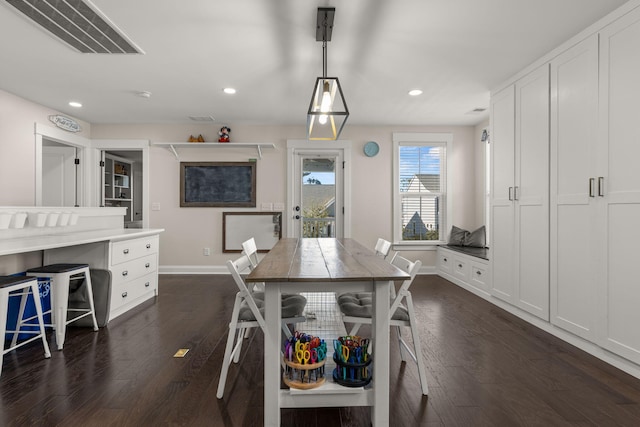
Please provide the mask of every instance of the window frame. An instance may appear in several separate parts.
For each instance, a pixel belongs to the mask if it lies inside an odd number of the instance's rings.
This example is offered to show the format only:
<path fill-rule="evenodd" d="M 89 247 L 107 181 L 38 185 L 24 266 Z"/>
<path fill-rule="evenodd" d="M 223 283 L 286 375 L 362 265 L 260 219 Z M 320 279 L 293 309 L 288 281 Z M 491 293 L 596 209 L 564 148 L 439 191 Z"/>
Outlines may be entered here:
<path fill-rule="evenodd" d="M 453 133 L 397 133 L 393 132 L 393 240 L 394 249 L 399 248 L 403 250 L 435 250 L 438 246 L 446 243 L 446 233 L 452 222 L 452 198 L 450 192 L 452 188 L 452 155 Z M 400 146 L 441 146 L 445 148 L 445 161 L 441 173 L 442 197 L 446 203 L 441 204 L 439 221 L 440 227 L 440 240 L 402 241 L 402 196 L 400 190 Z"/>

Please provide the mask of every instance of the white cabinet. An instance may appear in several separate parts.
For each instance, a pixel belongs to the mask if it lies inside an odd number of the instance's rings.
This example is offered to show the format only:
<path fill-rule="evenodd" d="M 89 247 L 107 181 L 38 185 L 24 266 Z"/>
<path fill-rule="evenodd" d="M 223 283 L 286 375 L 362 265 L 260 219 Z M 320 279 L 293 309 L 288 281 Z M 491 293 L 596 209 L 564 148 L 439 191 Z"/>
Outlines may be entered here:
<path fill-rule="evenodd" d="M 640 324 L 640 287 L 638 279 L 637 265 L 640 258 L 640 175 L 637 161 L 640 156 L 640 109 L 637 104 L 640 96 L 640 10 L 636 9 L 605 28 L 600 34 L 599 137 L 601 148 L 598 158 L 600 164 L 598 168 L 599 184 L 598 230 L 601 234 L 599 259 L 600 267 L 598 302 L 601 328 L 598 332 L 602 346 L 635 362 L 640 364 L 640 334 L 637 329 Z"/>
<path fill-rule="evenodd" d="M 159 235 L 153 235 L 145 237 L 114 242 L 111 242 L 109 251 L 110 257 L 109 268 L 112 274 L 111 301 L 109 321 L 157 294 Z"/>
<path fill-rule="evenodd" d="M 472 292 L 485 298 L 489 297 L 490 285 L 491 281 L 489 277 L 489 260 L 476 256 L 470 255 L 466 253 L 440 246 L 438 249 L 438 256 L 437 271 L 438 275 L 447 279 Z"/>
<path fill-rule="evenodd" d="M 491 225 L 492 235 L 490 256 L 493 268 L 492 294 L 520 308 L 545 320 L 549 320 L 549 66 L 545 65 L 535 70 L 493 97 L 491 105 L 492 134 Z"/>
<path fill-rule="evenodd" d="M 103 205 L 108 206 L 127 207 L 127 212 L 124 219 L 125 223 L 133 221 L 133 201 L 134 197 L 133 190 L 132 162 L 126 159 L 111 155 L 105 153 L 104 160 L 104 176 L 103 180 L 104 184 L 104 190 Z"/>
<path fill-rule="evenodd" d="M 598 80 L 598 35 L 593 35 L 560 55 L 551 61 L 551 117 L 550 194 L 550 322 L 590 341 L 595 341 L 595 326 L 597 321 L 596 298 L 598 262 L 597 252 L 599 227 L 596 221 L 598 197 L 597 193 L 598 175 L 596 169 L 597 150 Z"/>

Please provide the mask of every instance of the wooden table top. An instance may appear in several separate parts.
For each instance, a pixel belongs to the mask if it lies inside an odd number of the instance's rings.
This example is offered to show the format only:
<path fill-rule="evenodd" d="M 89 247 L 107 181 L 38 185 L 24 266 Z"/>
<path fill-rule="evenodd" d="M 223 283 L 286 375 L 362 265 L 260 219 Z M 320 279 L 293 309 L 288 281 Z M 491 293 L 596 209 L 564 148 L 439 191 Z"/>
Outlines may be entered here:
<path fill-rule="evenodd" d="M 393 280 L 402 280 L 409 279 L 409 275 L 378 256 L 371 250 L 352 239 L 318 238 L 285 238 L 280 240 L 249 275 L 245 280 L 249 282 L 328 282 L 351 281 Z"/>

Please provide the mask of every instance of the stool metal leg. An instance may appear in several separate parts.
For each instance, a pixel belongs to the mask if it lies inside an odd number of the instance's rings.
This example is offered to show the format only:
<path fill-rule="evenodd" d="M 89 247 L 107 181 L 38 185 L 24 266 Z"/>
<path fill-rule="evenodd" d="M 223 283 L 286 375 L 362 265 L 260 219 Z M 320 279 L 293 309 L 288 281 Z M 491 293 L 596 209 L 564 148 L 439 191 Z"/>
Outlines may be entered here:
<path fill-rule="evenodd" d="M 38 319 L 38 324 L 43 345 L 45 353 L 45 358 L 50 358 L 51 355 L 46 336 L 44 325 L 44 320 L 42 307 L 39 295 L 37 281 L 31 285 L 31 291 L 34 298 L 34 303 Z M 14 335 L 17 336 L 17 334 Z"/>
<path fill-rule="evenodd" d="M 59 350 L 63 349 L 66 333 L 66 323 L 67 315 L 69 290 L 68 286 L 70 275 L 55 274 L 51 279 L 51 296 L 52 310 L 52 315 L 55 320 L 53 322 L 54 324 L 57 348 Z M 62 276 L 67 276 L 63 280 Z"/>
<path fill-rule="evenodd" d="M 94 331 L 98 331 L 98 327 L 96 318 L 94 305 L 92 285 L 89 268 L 87 268 L 85 272 L 86 290 L 87 294 L 87 298 L 89 302 L 91 313 L 93 323 L 93 327 Z"/>
<path fill-rule="evenodd" d="M 20 330 L 23 323 L 24 314 L 28 297 L 28 292 L 24 289 L 20 298 L 20 305 L 15 329 Z M 17 343 L 19 333 L 14 333 L 12 338 L 11 347 L 15 347 Z"/>
<path fill-rule="evenodd" d="M 3 311 L 8 311 L 8 298 L 9 300 L 8 292 L 0 291 L 0 307 L 5 314 L 0 315 L 0 333 L 2 333 L 3 342 L 2 347 L 2 351 L 0 351 L 0 375 L 2 370 L 4 352 L 4 336 L 6 332 L 7 313 Z"/>

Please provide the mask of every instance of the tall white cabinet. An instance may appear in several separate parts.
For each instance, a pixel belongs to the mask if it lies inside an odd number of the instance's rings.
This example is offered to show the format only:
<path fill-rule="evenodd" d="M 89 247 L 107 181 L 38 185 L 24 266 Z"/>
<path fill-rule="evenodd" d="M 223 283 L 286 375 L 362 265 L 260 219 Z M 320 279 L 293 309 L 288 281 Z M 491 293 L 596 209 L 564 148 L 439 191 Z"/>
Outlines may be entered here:
<path fill-rule="evenodd" d="M 638 162 L 640 155 L 640 72 L 640 8 L 615 21 L 600 33 L 599 138 L 600 146 L 598 175 L 600 179 L 598 216 L 601 235 L 599 261 L 599 287 L 598 301 L 600 317 L 598 334 L 602 346 L 640 364 L 640 283 L 637 270 L 640 257 L 640 170 Z"/>
<path fill-rule="evenodd" d="M 492 119 L 492 149 L 491 230 L 492 294 L 544 320 L 549 320 L 549 65 L 543 65 L 492 97 L 491 109 Z"/>
<path fill-rule="evenodd" d="M 596 293 L 598 281 L 598 248 L 601 230 L 597 222 L 598 194 L 598 182 L 597 161 L 599 157 L 597 128 L 598 110 L 598 36 L 594 35 L 564 52 L 551 61 L 551 99 L 550 214 L 551 237 L 550 242 L 550 320 L 554 324 L 585 339 L 594 340 L 597 317 Z"/>

